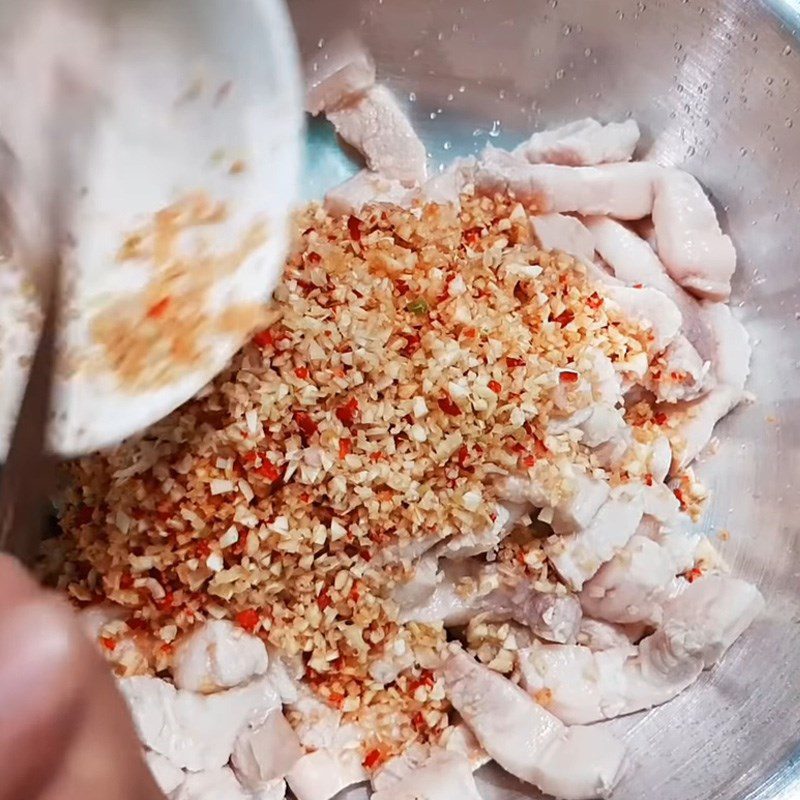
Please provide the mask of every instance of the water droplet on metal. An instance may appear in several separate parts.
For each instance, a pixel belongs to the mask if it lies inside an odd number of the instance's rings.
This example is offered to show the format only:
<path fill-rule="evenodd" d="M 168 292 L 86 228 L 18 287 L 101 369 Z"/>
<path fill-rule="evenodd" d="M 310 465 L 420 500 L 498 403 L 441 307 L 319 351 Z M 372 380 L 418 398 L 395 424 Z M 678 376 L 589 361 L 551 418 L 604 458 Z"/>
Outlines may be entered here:
<path fill-rule="evenodd" d="M 460 85 L 462 86 L 459 86 L 458 91 L 459 93 L 463 93 L 466 91 L 466 87 L 464 85 Z"/>
<path fill-rule="evenodd" d="M 325 41 L 324 37 L 318 40 L 317 47 L 321 49 L 322 48 L 324 47 Z"/>
<path fill-rule="evenodd" d="M 565 73 L 564 69 L 558 69 L 555 74 L 556 79 L 559 80 L 563 78 Z"/>
<path fill-rule="evenodd" d="M 793 126 L 793 119 L 787 117 L 785 120 L 785 127 L 790 128 L 794 127 Z"/>
<path fill-rule="evenodd" d="M 788 45 L 787 44 L 783 50 L 783 55 L 787 55 L 791 54 L 792 50 L 791 46 Z"/>
<path fill-rule="evenodd" d="M 410 92 L 408 96 L 409 102 L 413 103 L 416 102 L 417 98 L 416 93 L 412 91 L 413 92 Z"/>
<path fill-rule="evenodd" d="M 562 35 L 564 36 L 568 36 L 570 35 L 572 31 L 572 27 L 568 24 L 563 26 L 562 31 Z"/>
<path fill-rule="evenodd" d="M 445 141 L 442 146 L 445 151 L 449 151 L 452 147 L 452 143 L 449 141 Z"/>
<path fill-rule="evenodd" d="M 500 120 L 494 120 L 491 128 L 489 132 L 489 137 L 495 138 L 499 136 L 501 131 L 501 124 Z"/>
<path fill-rule="evenodd" d="M 584 56 L 586 57 L 590 57 L 592 53 L 592 49 L 587 47 L 584 51 Z"/>

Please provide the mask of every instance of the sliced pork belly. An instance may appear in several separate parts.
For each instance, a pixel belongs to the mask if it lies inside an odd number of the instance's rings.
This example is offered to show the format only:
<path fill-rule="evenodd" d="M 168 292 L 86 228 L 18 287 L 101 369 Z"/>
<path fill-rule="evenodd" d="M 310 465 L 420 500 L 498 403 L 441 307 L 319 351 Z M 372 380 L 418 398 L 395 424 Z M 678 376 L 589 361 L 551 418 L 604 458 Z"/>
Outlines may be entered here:
<path fill-rule="evenodd" d="M 535 785 L 544 792 L 566 800 L 577 800 L 607 796 L 617 781 L 624 756 L 624 747 L 607 732 L 596 728 L 568 728 L 511 681 L 481 665 L 462 651 L 450 655 L 443 668 L 447 697 L 471 729 L 482 746 L 501 767 L 522 780 Z"/>
<path fill-rule="evenodd" d="M 475 561 L 446 562 L 443 569 L 443 578 L 431 596 L 419 605 L 401 609 L 400 619 L 404 622 L 436 623 L 441 622 L 447 627 L 465 625 L 478 614 L 491 621 L 513 620 L 527 627 L 537 635 L 549 641 L 574 641 L 580 624 L 581 616 L 580 604 L 573 595 L 559 595 L 540 592 L 529 581 L 519 580 L 513 584 L 507 583 L 497 565 Z M 465 581 L 478 589 L 469 593 L 460 585 Z"/>
<path fill-rule="evenodd" d="M 311 752 L 301 757 L 287 777 L 288 785 L 298 800 L 329 800 L 348 787 L 367 781 L 368 776 L 362 764 L 363 756 L 358 748 L 336 751 L 323 749 Z"/>
<path fill-rule="evenodd" d="M 364 169 L 348 180 L 328 191 L 325 196 L 324 203 L 326 210 L 335 215 L 358 214 L 365 205 L 388 204 L 404 207 L 409 207 L 417 194 L 416 190 L 407 188 L 398 180 L 387 178 L 379 173 Z"/>
<path fill-rule="evenodd" d="M 257 725 L 263 722 L 270 712 L 280 708 L 280 697 L 267 679 L 260 678 L 247 685 L 209 695 L 204 695 L 177 689 L 171 684 L 157 678 L 138 676 L 120 679 L 119 686 L 129 706 L 140 740 L 147 748 L 168 758 L 175 766 L 193 771 L 217 769 L 226 764 L 230 758 L 237 736 L 249 725 Z"/>
<path fill-rule="evenodd" d="M 601 124 L 592 117 L 572 122 L 558 128 L 535 133 L 525 142 L 517 147 L 514 153 L 523 157 L 531 163 L 543 163 L 573 166 L 588 166 L 609 163 L 630 161 L 640 137 L 639 127 L 633 119 L 620 123 Z"/>
<path fill-rule="evenodd" d="M 736 252 L 729 236 L 722 234 L 714 208 L 697 180 L 687 173 L 676 169 L 662 171 L 657 183 L 652 215 L 659 256 L 670 275 L 676 282 L 697 296 L 713 300 L 727 300 L 730 295 L 730 283 L 736 267 Z"/>
<path fill-rule="evenodd" d="M 242 628 L 227 620 L 211 620 L 200 625 L 176 643 L 172 671 L 174 682 L 177 688 L 206 693 L 214 692 L 246 683 L 252 678 L 264 674 L 268 667 L 268 657 L 265 645 L 259 638 L 245 632 Z"/>
<path fill-rule="evenodd" d="M 231 764 L 240 783 L 250 791 L 256 792 L 269 787 L 277 780 L 282 779 L 289 773 L 300 758 L 304 755 L 304 751 L 296 734 L 281 712 L 276 709 L 270 713 L 262 723 L 247 728 L 239 734 L 232 750 Z"/>
<path fill-rule="evenodd" d="M 674 426 L 673 436 L 677 441 L 679 454 L 675 464 L 676 468 L 684 468 L 700 454 L 711 439 L 716 424 L 743 400 L 745 384 L 748 376 L 751 351 L 748 334 L 741 324 L 733 315 L 729 307 L 720 303 L 711 303 L 703 305 L 703 311 L 712 333 L 714 345 L 712 368 L 717 384 L 709 393 L 691 403 L 679 404 L 670 408 L 668 413 Z"/>
<path fill-rule="evenodd" d="M 364 736 L 363 731 L 355 724 L 342 724 L 341 713 L 320 700 L 307 687 L 299 686 L 298 699 L 288 707 L 292 712 L 294 730 L 303 746 L 307 751 L 295 764 L 287 776 L 289 786 L 299 800 L 328 800 L 347 787 L 367 780 L 367 774 L 363 767 L 361 747 Z"/>
<path fill-rule="evenodd" d="M 375 791 L 372 796 L 372 800 L 456 800 L 482 800 L 473 778 L 471 764 L 463 754 L 436 748 L 419 764 L 400 765 L 399 770 L 391 761 L 387 766 L 373 782 Z M 404 761 L 403 756 L 392 761 Z"/>
<path fill-rule="evenodd" d="M 548 539 L 544 547 L 549 559 L 569 588 L 579 592 L 585 582 L 594 576 L 603 564 L 613 558 L 617 551 L 626 545 L 637 529 L 642 518 L 644 506 L 640 489 L 633 484 L 612 490 L 609 498 L 586 527 L 573 534 Z"/>
<path fill-rule="evenodd" d="M 374 85 L 376 76 L 375 64 L 372 58 L 363 46 L 352 36 L 342 36 L 328 44 L 316 54 L 314 62 L 307 71 L 306 110 L 314 115 L 335 109 L 345 103 L 354 96 L 364 93 Z"/>
<path fill-rule="evenodd" d="M 521 684 L 532 695 L 546 698 L 546 707 L 566 724 L 585 724 L 642 710 L 669 701 L 694 682 L 703 670 L 715 664 L 762 610 L 764 602 L 756 588 L 741 580 L 719 576 L 709 576 L 690 585 L 665 607 L 662 626 L 635 647 L 629 644 L 594 652 L 588 647 L 577 645 L 548 645 L 537 643 L 519 653 Z"/>
<path fill-rule="evenodd" d="M 338 108 L 327 113 L 339 136 L 364 155 L 369 168 L 389 179 L 395 179 L 409 186 L 423 183 L 427 176 L 427 154 L 424 146 L 414 131 L 409 121 L 394 95 L 384 87 L 377 85 Z"/>
<path fill-rule="evenodd" d="M 593 235 L 578 218 L 560 213 L 543 213 L 529 216 L 531 227 L 540 246 L 545 250 L 564 252 L 585 263 L 591 263 L 594 258 L 595 249 Z"/>
<path fill-rule="evenodd" d="M 461 194 L 472 191 L 477 163 L 474 156 L 455 159 L 445 170 L 430 177 L 422 187 L 420 194 L 422 201 L 443 205 L 451 203 L 459 208 Z"/>
<path fill-rule="evenodd" d="M 518 199 L 534 203 L 540 212 L 572 212 L 587 215 L 608 215 L 621 219 L 637 219 L 649 215 L 652 209 L 654 180 L 660 168 L 648 163 L 634 163 L 612 164 L 593 167 L 568 167 L 549 164 L 530 164 L 519 157 L 505 151 L 489 147 L 484 151 L 475 176 L 476 190 L 482 193 L 513 193 Z"/>
<path fill-rule="evenodd" d="M 184 772 L 163 755 L 148 750 L 145 754 L 145 760 L 155 781 L 159 788 L 165 795 L 169 795 L 179 787 L 183 782 L 186 776 Z"/>
<path fill-rule="evenodd" d="M 665 605 L 685 588 L 686 581 L 676 576 L 690 568 L 693 560 L 691 556 L 697 546 L 698 538 L 695 534 L 682 531 L 671 531 L 664 533 L 652 533 L 650 522 L 644 521 L 636 535 L 584 585 L 580 596 L 583 609 L 588 616 L 610 622 L 622 624 L 638 623 L 659 624 L 662 618 Z"/>
<path fill-rule="evenodd" d="M 466 558 L 482 554 L 494 549 L 510 532 L 515 524 L 532 507 L 528 504 L 516 504 L 508 502 L 497 504 L 495 511 L 495 518 L 491 527 L 481 531 L 460 533 L 450 538 L 435 548 L 435 554 L 440 557 L 452 559 Z"/>

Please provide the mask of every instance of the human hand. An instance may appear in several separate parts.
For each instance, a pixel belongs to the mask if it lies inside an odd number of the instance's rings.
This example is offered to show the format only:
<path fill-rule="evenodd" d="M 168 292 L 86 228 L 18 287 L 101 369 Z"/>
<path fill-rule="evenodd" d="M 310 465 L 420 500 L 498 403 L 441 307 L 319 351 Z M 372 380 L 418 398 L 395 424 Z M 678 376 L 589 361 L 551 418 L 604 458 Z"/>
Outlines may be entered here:
<path fill-rule="evenodd" d="M 163 800 L 144 762 L 124 701 L 117 691 L 109 669 L 82 630 L 72 610 L 56 596 L 40 588 L 16 561 L 0 554 L 0 776 L 0 800 Z"/>

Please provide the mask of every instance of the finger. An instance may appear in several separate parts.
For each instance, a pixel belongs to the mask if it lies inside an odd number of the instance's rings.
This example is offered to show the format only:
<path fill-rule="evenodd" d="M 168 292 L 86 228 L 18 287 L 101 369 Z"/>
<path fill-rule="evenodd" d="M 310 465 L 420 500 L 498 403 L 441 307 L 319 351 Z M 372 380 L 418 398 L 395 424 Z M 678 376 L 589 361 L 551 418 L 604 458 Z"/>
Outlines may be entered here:
<path fill-rule="evenodd" d="M 14 558 L 5 554 L 0 554 L 0 614 L 4 612 L 6 608 L 19 606 L 28 600 L 36 598 L 41 591 L 37 584 L 28 571 Z"/>
<path fill-rule="evenodd" d="M 8 596 L 8 586 L 4 587 L 2 616 L 0 620 L 0 757 L 3 761 L 0 800 L 35 797 L 63 762 L 68 751 L 71 733 L 81 716 L 82 662 L 68 612 L 46 599 L 34 599 L 24 578 L 3 563 L 3 575 L 10 576 L 26 599 L 18 603 Z"/>

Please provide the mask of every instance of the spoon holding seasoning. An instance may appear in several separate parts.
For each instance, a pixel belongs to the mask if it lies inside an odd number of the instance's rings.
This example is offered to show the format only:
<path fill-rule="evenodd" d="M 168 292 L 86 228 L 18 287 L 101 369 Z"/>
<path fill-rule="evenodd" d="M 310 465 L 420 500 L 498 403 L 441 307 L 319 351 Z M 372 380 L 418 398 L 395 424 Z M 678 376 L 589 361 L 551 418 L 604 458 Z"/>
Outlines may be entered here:
<path fill-rule="evenodd" d="M 59 454 L 73 455 L 116 444 L 172 411 L 212 379 L 253 332 L 265 325 L 265 304 L 280 275 L 288 244 L 288 218 L 294 201 L 301 159 L 302 107 L 297 53 L 283 0 L 32 0 L 0 5 L 0 134 L 6 146 L 0 157 L 8 251 L 0 269 L 0 458 L 5 451 L 39 329 L 34 264 L 48 262 L 41 254 L 51 246 L 41 198 L 52 193 L 51 176 L 64 174 L 47 163 L 54 136 L 59 139 L 58 159 L 69 159 L 69 184 L 57 187 L 63 198 L 64 236 L 58 243 L 64 272 L 59 368 L 55 383 L 50 445 Z M 68 93 L 82 100 L 77 105 L 63 102 Z"/>

